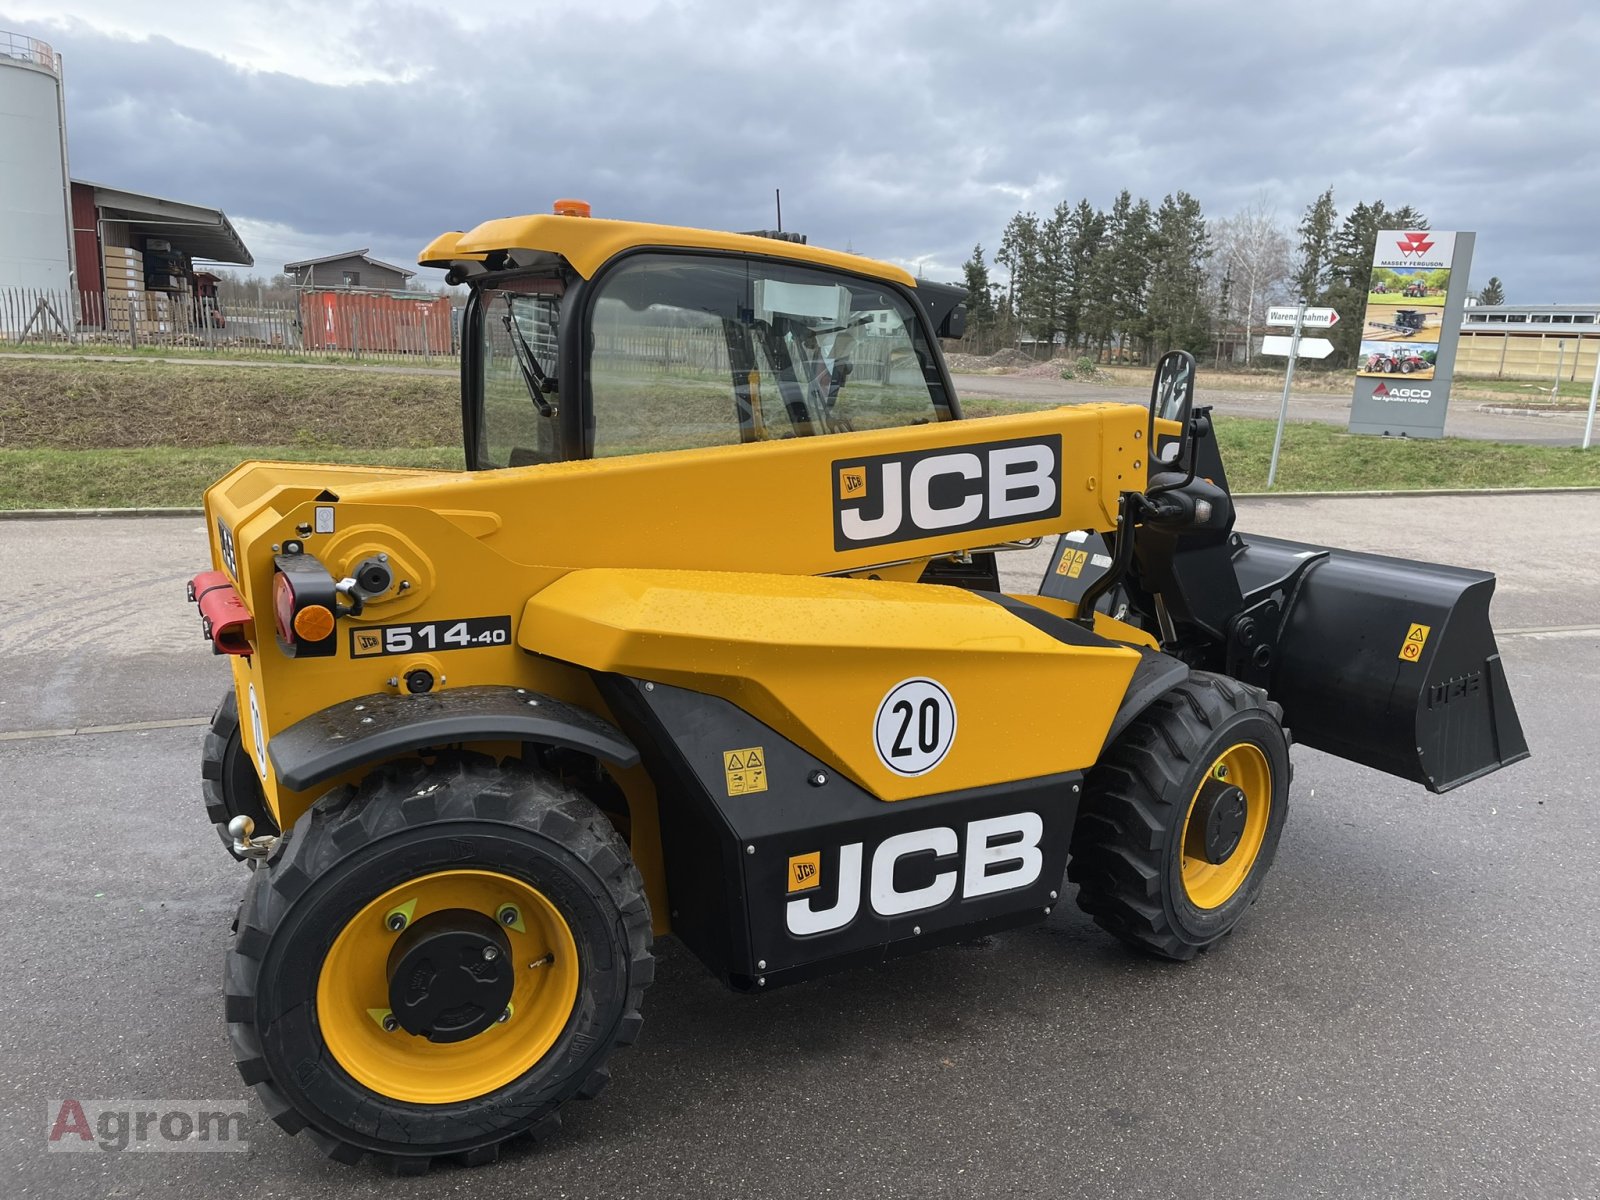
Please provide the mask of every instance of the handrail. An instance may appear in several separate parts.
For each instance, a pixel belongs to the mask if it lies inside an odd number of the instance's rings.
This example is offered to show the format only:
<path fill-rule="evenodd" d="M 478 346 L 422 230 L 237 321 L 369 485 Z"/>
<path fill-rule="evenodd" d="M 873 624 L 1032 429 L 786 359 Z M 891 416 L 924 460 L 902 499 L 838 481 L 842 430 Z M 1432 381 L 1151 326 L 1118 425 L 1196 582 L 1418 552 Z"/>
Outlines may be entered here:
<path fill-rule="evenodd" d="M 0 31 L 0 58 L 8 58 L 26 62 L 44 69 L 59 79 L 61 73 L 61 59 L 49 43 L 22 34 Z"/>

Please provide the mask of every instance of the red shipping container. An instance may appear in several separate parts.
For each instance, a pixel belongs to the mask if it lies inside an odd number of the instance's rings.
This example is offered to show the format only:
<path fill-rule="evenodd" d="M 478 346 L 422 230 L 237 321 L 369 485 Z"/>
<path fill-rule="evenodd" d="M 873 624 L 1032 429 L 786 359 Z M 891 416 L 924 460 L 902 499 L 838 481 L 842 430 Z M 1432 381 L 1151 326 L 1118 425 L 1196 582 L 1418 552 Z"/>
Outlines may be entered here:
<path fill-rule="evenodd" d="M 375 352 L 398 352 L 424 355 L 449 354 L 452 348 L 451 301 L 444 296 L 398 296 L 389 294 L 318 290 L 301 294 L 302 341 L 306 349 L 338 349 L 354 353 Z"/>

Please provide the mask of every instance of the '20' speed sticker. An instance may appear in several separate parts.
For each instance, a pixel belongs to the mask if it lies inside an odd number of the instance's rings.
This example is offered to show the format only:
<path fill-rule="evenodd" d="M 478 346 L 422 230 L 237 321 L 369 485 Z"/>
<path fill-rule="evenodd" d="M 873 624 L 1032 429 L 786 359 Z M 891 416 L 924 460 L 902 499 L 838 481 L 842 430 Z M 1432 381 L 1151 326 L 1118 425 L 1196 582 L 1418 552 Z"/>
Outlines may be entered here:
<path fill-rule="evenodd" d="M 350 634 L 350 653 L 353 658 L 472 648 L 505 646 L 510 642 L 511 625 L 509 615 L 354 628 Z"/>
<path fill-rule="evenodd" d="M 948 753 L 956 733 L 957 721 L 955 705 L 947 690 L 934 680 L 919 677 L 905 680 L 891 689 L 880 704 L 875 718 L 874 737 L 877 754 L 887 768 L 905 777 L 922 775 L 936 767 Z"/>

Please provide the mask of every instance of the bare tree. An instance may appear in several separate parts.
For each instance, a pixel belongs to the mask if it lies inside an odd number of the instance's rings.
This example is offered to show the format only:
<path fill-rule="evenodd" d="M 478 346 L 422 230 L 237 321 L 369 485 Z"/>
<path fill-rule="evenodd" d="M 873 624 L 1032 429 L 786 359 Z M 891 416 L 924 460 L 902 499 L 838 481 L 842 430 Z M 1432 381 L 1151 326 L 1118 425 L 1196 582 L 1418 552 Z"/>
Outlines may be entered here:
<path fill-rule="evenodd" d="M 1247 363 L 1250 357 L 1254 329 L 1264 323 L 1266 306 L 1283 296 L 1293 273 L 1292 243 L 1267 195 L 1263 192 L 1232 216 L 1214 224 L 1216 254 L 1213 263 L 1218 276 L 1227 280 L 1227 309 L 1221 317 L 1244 325 Z"/>

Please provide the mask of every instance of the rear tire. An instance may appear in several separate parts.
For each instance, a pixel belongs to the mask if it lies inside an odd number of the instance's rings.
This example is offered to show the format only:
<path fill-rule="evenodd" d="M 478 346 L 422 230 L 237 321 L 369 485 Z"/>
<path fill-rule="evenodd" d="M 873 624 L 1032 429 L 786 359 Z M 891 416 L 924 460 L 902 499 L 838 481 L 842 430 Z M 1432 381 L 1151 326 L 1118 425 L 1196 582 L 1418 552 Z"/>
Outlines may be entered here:
<path fill-rule="evenodd" d="M 412 1174 L 445 1156 L 473 1166 L 495 1160 L 502 1142 L 555 1129 L 564 1101 L 598 1095 L 608 1080 L 606 1059 L 638 1036 L 643 991 L 653 977 L 650 916 L 642 881 L 614 827 L 594 805 L 543 772 L 466 755 L 431 766 L 411 761 L 378 768 L 356 788 L 344 787 L 319 800 L 251 875 L 226 966 L 227 1022 L 236 1064 L 271 1118 L 291 1134 L 303 1129 L 329 1157 L 347 1163 L 369 1153 L 391 1169 Z M 478 1015 L 458 998 L 440 1000 L 432 1026 L 414 1034 L 410 998 L 439 985 L 459 989 L 462 971 L 517 991 L 497 994 Z M 418 960 L 413 936 L 441 934 L 454 940 Z M 490 951 L 462 950 L 461 940 L 474 938 Z M 508 898 L 521 909 L 515 923 L 506 917 Z"/>
<path fill-rule="evenodd" d="M 1225 676 L 1197 672 L 1161 697 L 1131 723 L 1088 776 L 1072 844 L 1067 877 L 1079 886 L 1078 903 L 1101 927 L 1131 945 L 1168 959 L 1187 960 L 1227 935 L 1256 899 L 1274 856 L 1286 813 L 1290 777 L 1289 740 L 1281 724 L 1281 709 L 1258 690 Z M 1217 836 L 1213 844 L 1206 843 L 1207 829 Z"/>
<path fill-rule="evenodd" d="M 254 822 L 253 836 L 278 835 L 279 829 L 267 806 L 256 765 L 242 747 L 236 691 L 230 686 L 215 711 L 202 748 L 202 793 L 208 818 L 212 821 L 224 845 L 237 861 L 243 858 L 233 850 L 233 839 L 226 828 L 235 816 L 246 815 Z"/>

